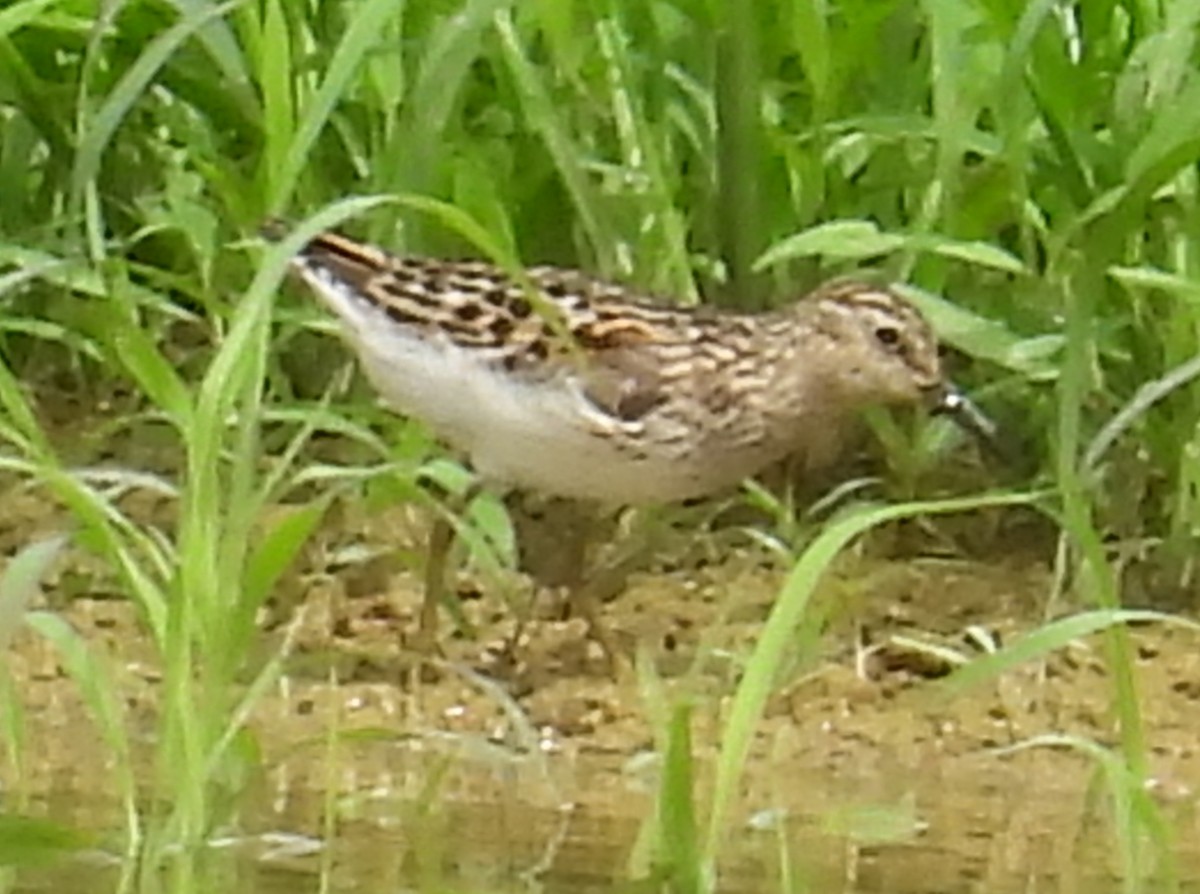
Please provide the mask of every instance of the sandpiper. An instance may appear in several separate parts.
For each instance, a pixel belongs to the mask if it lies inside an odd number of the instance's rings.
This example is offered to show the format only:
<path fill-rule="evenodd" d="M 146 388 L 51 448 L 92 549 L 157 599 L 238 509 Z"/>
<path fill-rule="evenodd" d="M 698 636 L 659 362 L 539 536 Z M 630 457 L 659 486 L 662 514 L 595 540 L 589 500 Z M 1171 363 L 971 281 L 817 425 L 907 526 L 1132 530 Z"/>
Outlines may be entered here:
<path fill-rule="evenodd" d="M 797 452 L 818 464 L 839 450 L 842 424 L 867 405 L 923 404 L 935 412 L 949 412 L 985 437 L 987 423 L 943 376 L 934 332 L 916 308 L 888 287 L 849 279 L 826 284 L 785 309 L 759 315 L 669 307 L 629 288 L 566 269 L 533 266 L 516 277 L 489 263 L 404 257 L 329 232 L 312 239 L 292 260 L 293 269 L 340 320 L 344 335 L 374 386 L 391 408 L 426 422 L 490 484 L 611 505 L 662 503 L 710 494 L 732 487 L 775 461 Z M 418 643 L 433 644 L 449 528 L 434 531 Z M 608 648 L 590 606 L 583 606 L 592 632 Z"/>

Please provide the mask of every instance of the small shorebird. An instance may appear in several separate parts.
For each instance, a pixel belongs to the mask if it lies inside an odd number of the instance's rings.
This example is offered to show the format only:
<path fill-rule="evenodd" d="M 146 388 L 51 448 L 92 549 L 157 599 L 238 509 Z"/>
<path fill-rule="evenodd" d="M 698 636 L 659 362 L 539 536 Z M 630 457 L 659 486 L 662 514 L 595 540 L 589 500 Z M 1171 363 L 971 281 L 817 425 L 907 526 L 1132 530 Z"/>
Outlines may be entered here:
<path fill-rule="evenodd" d="M 865 405 L 916 404 L 957 416 L 966 427 L 988 437 L 987 423 L 943 377 L 932 328 L 914 307 L 887 287 L 856 281 L 833 281 L 781 311 L 755 315 L 660 306 L 634 291 L 570 270 L 536 266 L 515 277 L 488 263 L 399 256 L 328 232 L 311 240 L 292 260 L 292 267 L 338 319 L 369 380 L 393 409 L 427 422 L 449 445 L 464 453 L 487 483 L 616 506 L 676 501 L 729 489 L 784 456 L 799 453 L 807 465 L 818 465 L 837 455 L 843 424 Z M 432 647 L 450 529 L 443 523 L 433 531 L 418 642 Z M 609 650 L 591 605 L 583 607 L 592 635 Z"/>

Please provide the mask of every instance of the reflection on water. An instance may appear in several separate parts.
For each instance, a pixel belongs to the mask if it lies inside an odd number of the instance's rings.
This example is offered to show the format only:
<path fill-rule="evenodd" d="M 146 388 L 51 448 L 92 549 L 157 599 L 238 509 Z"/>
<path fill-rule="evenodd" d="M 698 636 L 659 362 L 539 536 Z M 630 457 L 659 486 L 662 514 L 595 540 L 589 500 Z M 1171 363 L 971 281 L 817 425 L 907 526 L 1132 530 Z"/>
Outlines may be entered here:
<path fill-rule="evenodd" d="M 538 784 L 535 763 L 510 762 L 502 769 L 397 743 L 348 743 L 341 756 L 347 770 L 335 794 L 308 786 L 273 791 L 272 797 L 241 810 L 240 824 L 256 834 L 218 836 L 197 862 L 198 889 L 247 894 L 423 890 L 580 892 L 629 890 L 627 879 L 647 872 L 638 862 L 638 836 L 654 805 L 644 777 L 610 758 L 575 758 L 574 779 L 591 787 L 574 791 L 576 800 L 550 806 L 544 801 L 558 785 Z M 740 831 L 730 836 L 721 866 L 721 891 L 941 892 L 1116 891 L 1116 863 L 1104 800 L 1089 796 L 1087 766 L 1066 753 L 1030 752 L 1008 761 L 982 760 L 974 773 L 959 778 L 931 766 L 926 775 L 840 777 L 812 772 L 752 780 L 746 800 L 772 807 L 744 815 Z M 82 894 L 115 889 L 122 872 L 117 858 L 87 851 L 47 868 L 20 871 L 16 890 Z M 394 783 L 422 774 L 441 774 L 445 794 L 422 804 L 400 798 Z M 90 810 L 77 793 L 41 802 L 48 811 L 69 801 L 75 821 L 117 829 L 117 813 Z M 320 834 L 327 809 L 337 814 L 327 848 Z M 487 801 L 464 800 L 471 789 L 487 794 Z M 1190 866 L 1200 866 L 1189 841 Z"/>

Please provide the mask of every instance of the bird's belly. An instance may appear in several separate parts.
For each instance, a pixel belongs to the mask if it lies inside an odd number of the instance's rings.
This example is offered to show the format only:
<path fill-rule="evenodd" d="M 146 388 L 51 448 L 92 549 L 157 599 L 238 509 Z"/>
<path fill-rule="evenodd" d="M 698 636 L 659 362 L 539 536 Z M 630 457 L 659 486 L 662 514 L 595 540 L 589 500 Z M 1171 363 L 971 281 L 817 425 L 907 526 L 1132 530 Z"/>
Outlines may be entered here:
<path fill-rule="evenodd" d="M 616 505 L 630 505 L 669 502 L 702 495 L 717 489 L 702 467 L 661 457 L 629 454 L 591 436 L 589 440 L 562 432 L 543 431 L 510 434 L 495 441 L 480 441 L 471 449 L 472 463 L 485 477 L 557 496 Z"/>
<path fill-rule="evenodd" d="M 435 345 L 422 340 L 387 337 L 387 344 L 361 344 L 359 353 L 369 379 L 387 403 L 397 410 L 426 422 L 453 447 L 467 454 L 480 475 L 494 483 L 539 491 L 550 495 L 615 504 L 639 504 L 674 501 L 705 494 L 737 482 L 743 474 L 715 474 L 711 463 L 654 449 L 653 442 L 634 449 L 593 424 L 585 398 L 561 376 L 543 381 L 524 380 L 503 372 L 454 347 Z"/>

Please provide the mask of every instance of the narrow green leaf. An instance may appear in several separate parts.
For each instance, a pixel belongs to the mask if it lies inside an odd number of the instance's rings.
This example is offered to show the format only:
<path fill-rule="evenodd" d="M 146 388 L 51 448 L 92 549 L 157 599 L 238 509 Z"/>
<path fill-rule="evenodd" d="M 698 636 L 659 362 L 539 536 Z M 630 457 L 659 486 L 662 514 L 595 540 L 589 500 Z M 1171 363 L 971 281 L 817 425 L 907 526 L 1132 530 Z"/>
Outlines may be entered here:
<path fill-rule="evenodd" d="M 1015 274 L 1027 274 L 1028 270 L 1024 263 L 1007 251 L 992 244 L 981 242 L 966 242 L 942 239 L 935 239 L 930 250 L 934 253 L 942 256 L 959 260 L 978 266 Z"/>
<path fill-rule="evenodd" d="M 393 0 L 365 0 L 347 9 L 353 10 L 353 17 L 337 45 L 325 71 L 324 77 L 314 97 L 301 111 L 298 126 L 289 146 L 282 168 L 273 182 L 275 192 L 267 198 L 269 213 L 279 213 L 287 204 L 320 134 L 328 123 L 338 102 L 350 89 L 353 77 L 385 32 L 384 26 L 390 18 L 401 14 L 404 5 Z"/>
<path fill-rule="evenodd" d="M 1071 642 L 1118 625 L 1154 622 L 1200 632 L 1200 624 L 1181 617 L 1148 610 L 1099 609 L 1079 613 L 1045 624 L 1024 635 L 1007 647 L 980 657 L 956 671 L 938 684 L 950 692 L 959 693 L 968 687 L 993 679 L 1005 672 L 1026 663 L 1046 656 L 1065 647 Z"/>
<path fill-rule="evenodd" d="M 224 15 L 238 4 L 238 0 L 231 0 L 225 4 L 197 8 L 153 39 L 104 100 L 93 118 L 84 125 L 76 155 L 71 179 L 73 196 L 76 203 L 82 202 L 87 188 L 93 183 L 99 172 L 101 160 L 114 135 L 134 104 L 178 48 L 209 22 Z"/>
<path fill-rule="evenodd" d="M 48 9 L 62 0 L 21 0 L 0 11 L 0 38 L 14 33 L 29 24 L 37 21 Z"/>
<path fill-rule="evenodd" d="M 0 866 L 22 868 L 39 867 L 68 857 L 77 852 L 96 844 L 96 835 L 47 819 L 0 812 Z"/>
<path fill-rule="evenodd" d="M 328 498 L 310 503 L 286 514 L 267 530 L 251 551 L 246 568 L 242 592 L 242 604 L 250 616 L 262 605 L 281 576 L 293 562 L 327 511 L 332 498 Z"/>
<path fill-rule="evenodd" d="M 504 12 L 496 15 L 496 26 L 501 38 L 507 64 L 517 86 L 523 113 L 528 126 L 541 137 L 554 161 L 559 174 L 571 195 L 575 209 L 602 272 L 612 274 L 620 269 L 614 249 L 613 236 L 616 230 L 608 220 L 601 197 L 594 187 L 582 164 L 588 153 L 574 142 L 573 130 L 563 116 L 563 111 L 548 94 L 544 80 L 536 67 L 528 57 L 526 45 L 518 33 L 510 15 Z"/>
<path fill-rule="evenodd" d="M 1128 288 L 1138 288 L 1162 291 L 1172 295 L 1192 301 L 1200 300 L 1200 280 L 1176 273 L 1148 266 L 1131 267 L 1127 266 L 1113 265 L 1108 268 L 1109 275 Z"/>
<path fill-rule="evenodd" d="M 164 357 L 155 339 L 144 330 L 127 322 L 114 319 L 112 326 L 108 328 L 112 356 L 131 374 L 148 397 L 168 416 L 179 431 L 183 431 L 190 423 L 192 408 L 192 391 L 180 376 L 174 365 Z"/>
<path fill-rule="evenodd" d="M 102 741 L 111 751 L 112 763 L 124 797 L 131 803 L 134 793 L 133 771 L 124 713 L 116 686 L 101 661 L 91 653 L 87 641 L 59 615 L 35 610 L 27 615 L 27 622 L 30 628 L 54 646 L 68 675 L 78 688 Z"/>
<path fill-rule="evenodd" d="M 1063 336 L 1057 333 L 1043 336 L 1022 337 L 1001 323 L 971 312 L 963 306 L 927 292 L 908 286 L 896 286 L 897 290 L 916 305 L 929 320 L 940 339 L 974 357 L 991 361 L 1033 379 L 1050 380 L 1058 375 L 1058 360 L 1063 344 Z"/>
<path fill-rule="evenodd" d="M 819 256 L 837 260 L 857 260 L 889 254 L 903 247 L 905 243 L 904 237 L 881 232 L 876 224 L 865 220 L 840 220 L 818 225 L 787 238 L 771 247 L 753 264 L 756 271 L 761 271 L 784 262 L 801 258 Z"/>
<path fill-rule="evenodd" d="M 24 547 L 10 560 L 0 577 L 0 651 L 6 650 L 23 620 L 27 608 L 41 591 L 42 583 L 50 567 L 61 553 L 67 542 L 67 537 L 60 535 L 32 543 Z"/>
<path fill-rule="evenodd" d="M 259 79 L 263 96 L 263 117 L 264 151 L 261 157 L 262 173 L 268 185 L 266 194 L 273 199 L 281 193 L 275 178 L 286 171 L 289 147 L 295 134 L 295 112 L 292 101 L 292 82 L 295 76 L 291 54 L 291 43 L 285 16 L 279 0 L 267 0 L 264 13 L 263 31 L 260 44 Z"/>
<path fill-rule="evenodd" d="M 682 894 L 699 894 L 703 891 L 698 828 L 694 800 L 697 783 L 692 752 L 691 723 L 691 708 L 685 701 L 673 706 L 667 732 L 667 746 L 663 761 L 663 775 L 658 804 L 662 852 L 659 858 L 666 862 L 671 878 L 670 890 Z"/>

